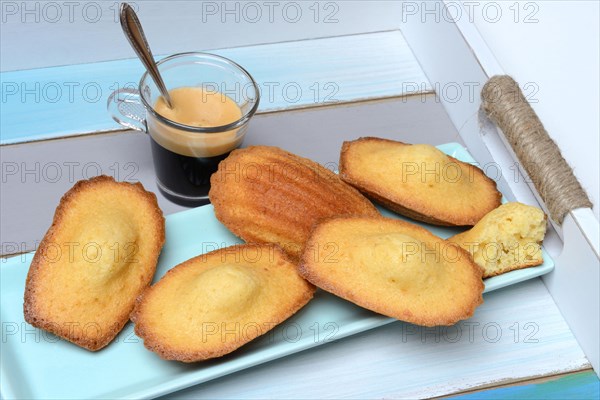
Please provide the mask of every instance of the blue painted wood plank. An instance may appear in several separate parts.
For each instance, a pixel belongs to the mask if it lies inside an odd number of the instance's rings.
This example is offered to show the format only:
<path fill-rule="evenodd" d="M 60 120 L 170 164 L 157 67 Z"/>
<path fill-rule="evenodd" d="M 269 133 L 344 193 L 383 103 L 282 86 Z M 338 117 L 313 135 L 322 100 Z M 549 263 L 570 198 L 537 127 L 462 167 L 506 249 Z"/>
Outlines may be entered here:
<path fill-rule="evenodd" d="M 213 52 L 232 59 L 247 69 L 259 83 L 262 95 L 259 112 L 262 112 L 401 95 L 418 91 L 431 91 L 431 86 L 399 30 L 376 33 L 217 50 Z M 106 110 L 106 101 L 111 92 L 122 87 L 136 87 L 144 69 L 136 58 L 87 64 L 1 73 L 0 144 L 8 144 L 109 130 L 121 128 L 109 116 Z"/>
<path fill-rule="evenodd" d="M 532 400 L 536 399 L 545 400 L 559 400 L 570 399 L 593 400 L 600 399 L 600 381 L 593 371 L 587 371 L 562 377 L 558 379 L 542 383 L 505 387 L 463 395 L 452 397 L 452 399 L 471 400 L 477 399 L 486 400 L 510 400 L 512 399 L 517 400 L 525 399 Z"/>

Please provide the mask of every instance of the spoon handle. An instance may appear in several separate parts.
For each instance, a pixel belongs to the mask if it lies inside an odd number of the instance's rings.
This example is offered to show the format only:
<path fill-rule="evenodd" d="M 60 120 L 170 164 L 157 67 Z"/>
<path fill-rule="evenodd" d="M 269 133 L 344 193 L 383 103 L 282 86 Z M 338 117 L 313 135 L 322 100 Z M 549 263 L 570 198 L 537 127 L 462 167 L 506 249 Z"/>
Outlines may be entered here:
<path fill-rule="evenodd" d="M 121 26 L 126 37 L 158 87 L 161 94 L 165 100 L 169 108 L 173 108 L 169 93 L 159 72 L 146 38 L 140 22 L 132 7 L 126 3 L 122 3 L 120 9 L 120 20 Z"/>

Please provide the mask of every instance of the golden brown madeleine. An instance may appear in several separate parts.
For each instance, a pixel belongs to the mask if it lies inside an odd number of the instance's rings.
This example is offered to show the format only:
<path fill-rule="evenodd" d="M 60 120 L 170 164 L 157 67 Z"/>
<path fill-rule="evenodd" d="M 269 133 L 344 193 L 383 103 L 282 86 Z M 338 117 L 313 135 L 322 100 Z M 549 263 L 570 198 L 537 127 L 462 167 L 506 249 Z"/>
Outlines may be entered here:
<path fill-rule="evenodd" d="M 439 238 L 423 228 L 403 221 L 380 217 L 340 217 L 327 220 L 316 226 L 309 239 L 301 259 L 300 272 L 306 279 L 321 288 L 365 308 L 393 318 L 424 326 L 451 325 L 461 320 L 471 317 L 476 307 L 482 303 L 483 282 L 481 270 L 463 249 Z"/>
<path fill-rule="evenodd" d="M 515 202 L 501 205 L 482 218 L 472 229 L 449 238 L 448 240 L 459 245 L 470 253 L 477 264 L 484 269 L 484 278 L 495 276 L 510 271 L 539 265 L 543 262 L 541 246 L 546 230 L 546 214 L 538 208 Z"/>
<path fill-rule="evenodd" d="M 433 146 L 421 144 L 412 145 L 385 139 L 366 137 L 343 144 L 340 162 L 340 175 L 342 179 L 357 188 L 363 193 L 392 210 L 405 216 L 432 224 L 446 226 L 468 226 L 473 225 L 489 212 L 501 204 L 501 194 L 496 188 L 496 183 L 485 175 L 479 168 L 446 155 Z"/>
<path fill-rule="evenodd" d="M 221 162 L 217 172 L 212 175 L 209 197 L 214 207 L 216 216 L 227 228 L 247 242 L 262 243 L 275 243 L 281 246 L 293 259 L 297 260 L 312 226 L 321 219 L 341 215 L 380 215 L 372 203 L 351 186 L 345 183 L 335 174 L 317 163 L 275 147 L 261 146 L 254 146 L 247 148 L 233 151 L 230 156 Z"/>
<path fill-rule="evenodd" d="M 144 340 L 144 345 L 163 359 L 192 362 L 218 357 L 231 352 L 268 331 L 294 314 L 312 298 L 315 288 L 298 274 L 296 267 L 278 246 L 247 244 L 228 247 L 193 258 L 173 268 L 158 282 L 141 295 L 132 314 L 136 334 Z"/>
<path fill-rule="evenodd" d="M 100 176 L 87 180 L 79 181 L 62 198 L 56 210 L 52 224 L 42 241 L 31 263 L 26 282 L 24 301 L 24 315 L 27 322 L 37 327 L 48 331 L 91 351 L 99 350 L 108 344 L 126 324 L 137 297 L 151 282 L 165 237 L 165 227 L 164 218 L 154 194 L 146 191 L 141 184 L 120 183 L 108 176 Z"/>

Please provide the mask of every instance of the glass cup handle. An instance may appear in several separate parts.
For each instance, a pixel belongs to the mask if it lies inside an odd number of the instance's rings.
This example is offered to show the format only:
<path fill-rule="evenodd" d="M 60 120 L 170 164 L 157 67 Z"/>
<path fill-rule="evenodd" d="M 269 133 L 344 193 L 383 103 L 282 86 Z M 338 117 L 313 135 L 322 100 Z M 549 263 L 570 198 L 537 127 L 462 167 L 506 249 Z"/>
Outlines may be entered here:
<path fill-rule="evenodd" d="M 112 118 L 121 125 L 127 128 L 147 133 L 146 111 L 140 100 L 140 92 L 134 89 L 124 88 L 114 91 L 109 97 L 107 103 L 107 109 Z"/>

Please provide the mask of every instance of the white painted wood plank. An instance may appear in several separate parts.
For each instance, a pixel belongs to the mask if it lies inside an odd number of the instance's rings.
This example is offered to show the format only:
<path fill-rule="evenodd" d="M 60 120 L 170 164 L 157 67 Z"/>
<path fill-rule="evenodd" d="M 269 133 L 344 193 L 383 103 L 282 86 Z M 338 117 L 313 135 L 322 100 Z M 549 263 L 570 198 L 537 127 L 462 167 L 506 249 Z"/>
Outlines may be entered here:
<path fill-rule="evenodd" d="M 395 1 L 371 0 L 367 5 L 361 1 L 337 1 L 323 0 L 301 1 L 263 1 L 225 0 L 181 1 L 131 0 L 130 4 L 136 9 L 155 54 L 169 54 L 179 52 L 226 48 L 269 43 L 390 30 L 399 28 L 400 3 Z M 114 60 L 132 57 L 132 51 L 122 34 L 118 21 L 118 1 L 84 1 L 70 2 L 46 0 L 32 2 L 12 1 L 1 2 L 2 18 L 0 41 L 0 65 L 2 71 L 27 69 Z"/>
<path fill-rule="evenodd" d="M 334 398 L 418 398 L 440 396 L 474 388 L 543 375 L 578 370 L 590 366 L 541 281 L 537 279 L 485 295 L 485 302 L 476 312 L 474 317 L 446 330 L 440 328 L 426 329 L 399 322 L 368 332 L 210 382 L 170 395 L 170 399 L 189 399 Z"/>
<path fill-rule="evenodd" d="M 420 67 L 400 32 L 393 31 L 369 34 L 218 50 L 214 52 L 234 60 L 246 68 L 258 82 L 262 94 L 258 113 L 271 111 L 341 103 L 374 98 L 401 96 L 409 90 L 429 91 L 430 87 Z M 1 73 L 2 93 L 0 116 L 0 145 L 74 135 L 98 131 L 120 129 L 119 125 L 111 119 L 106 110 L 106 100 L 113 90 L 127 86 L 136 87 L 144 69 L 138 59 Z"/>
<path fill-rule="evenodd" d="M 564 247 L 563 251 L 556 261 L 556 267 L 554 271 L 546 276 L 543 280 L 569 325 L 591 363 L 597 375 L 600 374 L 600 295 L 599 291 L 600 277 L 600 259 L 583 232 L 578 220 L 586 217 L 593 220 L 595 219 L 590 209 L 580 209 L 566 215 L 563 224 Z"/>

